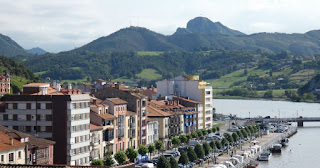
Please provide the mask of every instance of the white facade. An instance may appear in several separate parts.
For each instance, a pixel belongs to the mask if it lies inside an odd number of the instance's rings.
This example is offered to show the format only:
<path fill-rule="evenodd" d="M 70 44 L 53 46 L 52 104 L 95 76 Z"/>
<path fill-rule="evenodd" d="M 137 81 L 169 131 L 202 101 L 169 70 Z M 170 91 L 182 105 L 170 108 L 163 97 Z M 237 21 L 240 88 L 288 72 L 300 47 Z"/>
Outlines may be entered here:
<path fill-rule="evenodd" d="M 1 151 L 0 154 L 0 164 L 25 164 L 25 148 L 23 147 L 21 148 L 17 148 L 4 151 Z"/>
<path fill-rule="evenodd" d="M 178 96 L 187 97 L 194 100 L 201 102 L 201 104 L 202 108 L 198 108 L 198 121 L 199 119 L 198 125 L 198 129 L 202 129 L 211 128 L 213 125 L 213 112 L 212 107 L 213 109 L 212 102 L 212 87 L 210 86 L 206 86 L 207 83 L 203 81 L 199 81 L 199 78 L 190 79 L 186 79 L 188 78 L 183 76 L 179 76 L 168 80 L 164 80 L 156 82 L 157 88 L 157 97 L 159 96 L 163 97 L 172 95 L 173 94 Z M 195 77 L 197 76 L 192 76 Z"/>
<path fill-rule="evenodd" d="M 151 121 L 147 123 L 147 140 L 146 144 L 150 144 L 154 143 L 159 140 L 159 125 L 158 121 Z"/>

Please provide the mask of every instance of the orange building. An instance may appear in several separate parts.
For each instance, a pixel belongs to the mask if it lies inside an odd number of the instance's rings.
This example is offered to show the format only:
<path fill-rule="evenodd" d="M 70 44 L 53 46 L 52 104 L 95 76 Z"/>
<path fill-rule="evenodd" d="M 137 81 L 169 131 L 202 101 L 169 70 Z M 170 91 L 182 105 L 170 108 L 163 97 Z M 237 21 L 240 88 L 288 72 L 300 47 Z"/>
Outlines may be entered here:
<path fill-rule="evenodd" d="M 6 75 L 1 75 L 0 78 L 0 96 L 2 96 L 6 94 L 10 94 L 10 77 L 8 73 L 4 74 Z"/>

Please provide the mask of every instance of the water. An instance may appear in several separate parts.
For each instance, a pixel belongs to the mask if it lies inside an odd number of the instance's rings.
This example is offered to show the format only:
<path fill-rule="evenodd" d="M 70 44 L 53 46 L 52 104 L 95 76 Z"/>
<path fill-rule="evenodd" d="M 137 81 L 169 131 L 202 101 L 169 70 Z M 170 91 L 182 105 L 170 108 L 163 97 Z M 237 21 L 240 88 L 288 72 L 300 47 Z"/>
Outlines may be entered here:
<path fill-rule="evenodd" d="M 304 124 L 305 128 L 299 128 L 298 133 L 293 136 L 289 139 L 289 145 L 283 149 L 281 155 L 272 155 L 270 160 L 267 162 L 260 162 L 259 168 L 319 168 L 320 166 L 318 162 L 320 147 L 319 143 L 320 141 L 320 122 L 311 123 L 305 122 Z M 273 101 L 251 100 L 238 100 L 218 99 L 214 99 L 213 102 L 217 112 L 228 115 L 231 114 L 235 114 L 240 117 L 249 117 L 249 111 L 250 113 L 250 117 L 265 116 L 272 116 L 270 117 L 279 116 L 279 111 L 281 116 L 282 117 L 295 117 L 299 116 L 310 117 L 320 117 L 320 104 L 314 103 L 297 103 L 291 102 Z"/>

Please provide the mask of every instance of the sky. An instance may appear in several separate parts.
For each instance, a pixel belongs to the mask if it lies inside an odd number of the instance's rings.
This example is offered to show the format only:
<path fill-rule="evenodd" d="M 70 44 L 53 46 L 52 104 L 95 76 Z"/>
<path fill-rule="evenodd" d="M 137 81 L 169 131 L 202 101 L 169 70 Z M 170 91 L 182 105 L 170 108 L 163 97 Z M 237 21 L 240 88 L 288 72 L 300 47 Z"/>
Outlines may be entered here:
<path fill-rule="evenodd" d="M 320 29 L 320 12 L 319 8 L 320 4 L 320 0 L 163 0 L 159 1 L 151 0 L 13 0 L 0 0 L 0 33 L 10 37 L 25 49 L 29 49 L 35 47 L 39 47 L 50 52 L 57 52 L 71 50 L 77 47 L 80 47 L 100 37 L 109 35 L 122 28 L 133 26 L 145 27 L 156 32 L 168 35 L 173 34 L 178 27 L 186 27 L 187 22 L 192 19 L 199 16 L 206 17 L 215 22 L 219 21 L 230 28 L 235 29 L 247 34 L 262 32 L 303 33 L 311 30 Z"/>

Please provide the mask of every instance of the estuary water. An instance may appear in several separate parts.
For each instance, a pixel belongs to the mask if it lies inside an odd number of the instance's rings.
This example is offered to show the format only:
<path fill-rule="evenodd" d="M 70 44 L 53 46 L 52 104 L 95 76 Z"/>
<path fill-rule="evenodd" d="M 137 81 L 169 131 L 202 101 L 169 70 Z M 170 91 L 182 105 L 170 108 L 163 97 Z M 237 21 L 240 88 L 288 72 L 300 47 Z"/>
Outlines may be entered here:
<path fill-rule="evenodd" d="M 213 105 L 216 109 L 216 113 L 221 113 L 227 115 L 231 114 L 236 115 L 240 117 L 248 117 L 267 116 L 276 117 L 296 117 L 300 116 L 307 117 L 320 117 L 320 104 L 316 103 L 300 103 L 280 101 L 251 100 L 244 100 L 222 99 L 213 99 Z M 312 123 L 304 122 L 304 128 L 299 128 L 298 133 L 293 136 L 289 139 L 289 145 L 283 149 L 281 155 L 272 155 L 270 160 L 267 162 L 260 162 L 259 168 L 320 168 L 319 158 L 320 146 L 320 122 L 316 123 Z"/>

